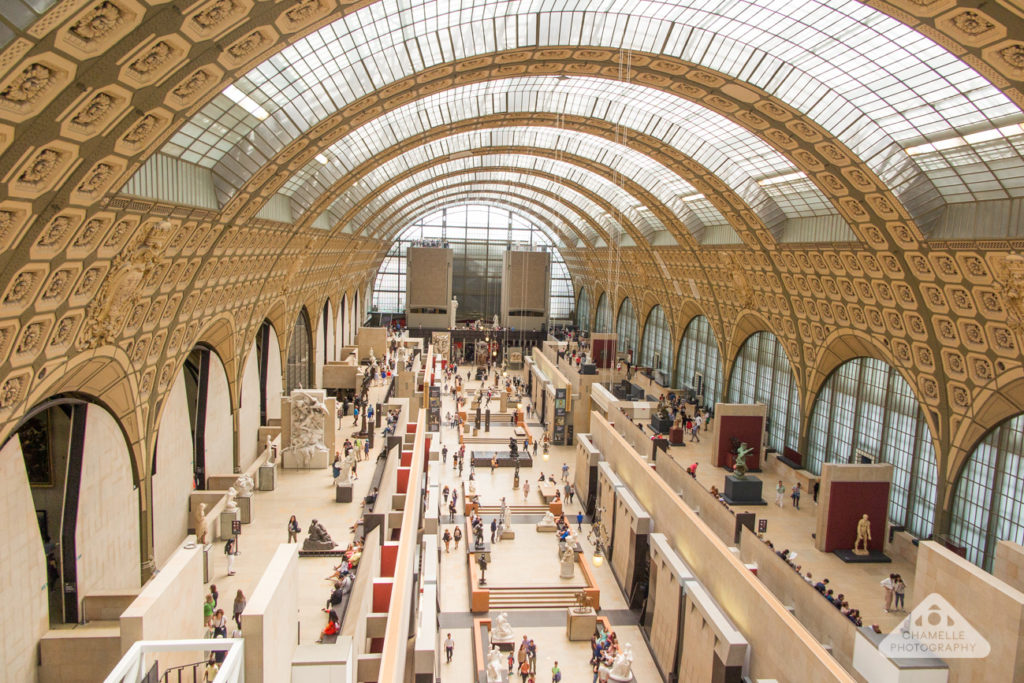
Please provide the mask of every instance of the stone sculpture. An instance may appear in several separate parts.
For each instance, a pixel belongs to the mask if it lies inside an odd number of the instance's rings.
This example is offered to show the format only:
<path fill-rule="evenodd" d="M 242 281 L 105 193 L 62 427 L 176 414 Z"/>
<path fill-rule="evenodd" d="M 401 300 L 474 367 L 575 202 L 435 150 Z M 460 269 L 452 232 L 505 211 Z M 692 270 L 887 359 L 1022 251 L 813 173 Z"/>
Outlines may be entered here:
<path fill-rule="evenodd" d="M 450 319 L 449 329 L 454 329 L 456 325 L 457 311 L 459 304 L 457 297 L 453 296 L 450 306 L 450 311 L 449 315 Z"/>
<path fill-rule="evenodd" d="M 748 469 L 745 462 L 747 457 L 754 449 L 744 442 L 738 447 L 733 469 L 733 474 L 738 478 L 743 478 L 748 471 Z"/>
<path fill-rule="evenodd" d="M 199 503 L 198 512 L 195 522 L 196 537 L 199 545 L 207 545 L 208 527 L 206 517 L 206 511 L 207 507 L 206 503 Z"/>
<path fill-rule="evenodd" d="M 342 466 L 338 477 L 335 481 L 335 485 L 351 485 L 353 481 L 352 475 L 356 464 L 356 460 L 355 456 L 351 450 L 348 450 L 342 462 Z"/>
<path fill-rule="evenodd" d="M 511 527 L 511 513 L 510 508 L 506 501 L 504 497 L 501 500 L 501 525 L 506 529 Z"/>
<path fill-rule="evenodd" d="M 633 661 L 632 648 L 630 643 L 625 643 L 622 650 L 615 657 L 609 672 L 609 679 L 616 681 L 633 681 L 633 676 L 631 666 Z"/>
<path fill-rule="evenodd" d="M 486 674 L 488 683 L 497 683 L 502 681 L 502 673 L 505 668 L 505 657 L 497 647 L 492 647 L 488 654 L 486 669 Z"/>
<path fill-rule="evenodd" d="M 251 476 L 247 474 L 243 474 L 235 481 L 234 488 L 236 489 L 238 497 L 252 497 L 255 488 L 255 484 Z"/>
<path fill-rule="evenodd" d="M 318 394 L 322 395 L 323 391 L 307 390 L 296 390 L 291 393 L 291 431 L 289 447 L 284 450 L 284 455 L 291 457 L 293 466 L 308 467 L 314 459 L 326 461 L 328 451 L 324 443 L 324 425 L 328 410 Z"/>
<path fill-rule="evenodd" d="M 238 511 L 238 506 L 236 500 L 235 500 L 238 494 L 237 490 L 232 486 L 226 491 L 226 502 L 224 510 L 227 512 L 234 512 Z"/>
<path fill-rule="evenodd" d="M 512 628 L 508 620 L 506 612 L 502 612 L 497 617 L 491 630 L 490 639 L 490 643 L 499 643 L 514 642 L 515 639 Z"/>
<path fill-rule="evenodd" d="M 313 519 L 308 530 L 308 535 L 304 542 L 303 547 L 303 551 L 313 551 L 332 550 L 336 545 L 332 540 L 325 528 L 317 519 Z"/>
<path fill-rule="evenodd" d="M 575 568 L 575 552 L 566 544 L 560 552 L 560 577 L 570 579 L 574 578 Z"/>
<path fill-rule="evenodd" d="M 553 513 L 549 509 L 545 514 L 544 518 L 536 524 L 536 529 L 539 531 L 545 530 L 552 531 L 556 529 L 557 527 L 556 521 Z"/>
<path fill-rule="evenodd" d="M 854 552 L 867 554 L 868 550 L 868 544 L 871 539 L 870 523 L 868 514 L 864 514 L 858 522 L 856 532 L 857 534 L 854 548 Z"/>

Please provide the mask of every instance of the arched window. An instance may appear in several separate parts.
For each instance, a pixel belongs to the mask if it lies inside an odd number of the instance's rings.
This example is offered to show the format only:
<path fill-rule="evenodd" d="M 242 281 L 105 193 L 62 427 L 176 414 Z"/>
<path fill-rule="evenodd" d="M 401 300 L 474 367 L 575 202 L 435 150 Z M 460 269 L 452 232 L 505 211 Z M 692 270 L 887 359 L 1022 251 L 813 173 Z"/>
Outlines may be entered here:
<path fill-rule="evenodd" d="M 602 293 L 599 299 L 596 314 L 595 326 L 594 331 L 598 333 L 610 333 L 612 330 L 612 319 L 610 303 L 608 298 L 607 293 Z"/>
<path fill-rule="evenodd" d="M 576 308 L 576 326 L 580 329 L 586 331 L 590 331 L 590 312 L 591 308 L 589 296 L 586 288 L 581 289 Z"/>
<path fill-rule="evenodd" d="M 1024 414 L 1019 414 L 991 430 L 971 453 L 957 480 L 953 499 L 950 535 L 953 541 L 967 548 L 967 559 L 991 571 L 997 542 L 1001 539 L 1024 545 Z"/>
<path fill-rule="evenodd" d="M 933 530 L 937 471 L 930 430 L 911 387 L 895 368 L 881 360 L 864 357 L 847 361 L 832 372 L 815 399 L 808 431 L 808 469 L 819 474 L 824 462 L 851 463 L 862 462 L 862 456 L 894 465 L 894 472 L 890 494 L 889 517 L 894 524 L 905 526 L 915 535 L 926 538 Z"/>
<path fill-rule="evenodd" d="M 311 335 L 311 328 L 307 312 L 303 308 L 297 317 L 288 351 L 286 374 L 286 391 L 290 393 L 297 388 L 309 388 L 313 386 L 313 369 Z"/>
<path fill-rule="evenodd" d="M 703 316 L 697 316 L 687 325 L 679 346 L 674 387 L 688 387 L 700 392 L 704 396 L 703 403 L 711 406 L 720 399 L 723 369 L 716 338 L 707 318 Z"/>
<path fill-rule="evenodd" d="M 634 309 L 632 303 L 628 297 L 621 302 L 616 324 L 616 332 L 618 336 L 617 350 L 624 353 L 630 350 L 634 351 L 634 363 L 636 358 L 638 335 L 638 325 Z"/>
<path fill-rule="evenodd" d="M 740 349 L 729 381 L 728 400 L 733 403 L 765 403 L 767 407 L 767 445 L 781 452 L 786 447 L 797 449 L 799 436 L 800 417 L 799 391 L 795 382 L 788 357 L 780 341 L 770 332 L 762 331 L 749 336 Z"/>
<path fill-rule="evenodd" d="M 672 357 L 671 348 L 672 336 L 661 305 L 655 305 L 649 313 L 644 327 L 643 340 L 639 358 L 639 365 L 650 367 L 663 374 L 660 378 L 656 376 L 656 380 L 663 384 L 670 384 Z"/>
<path fill-rule="evenodd" d="M 377 312 L 385 313 L 402 313 L 406 311 L 407 250 L 409 246 L 425 241 L 445 245 L 453 250 L 453 266 L 452 291 L 459 301 L 459 314 L 466 317 L 479 317 L 489 320 L 501 310 L 502 255 L 511 247 L 519 249 L 543 249 L 550 254 L 551 264 L 549 285 L 550 319 L 569 322 L 573 305 L 574 287 L 567 267 L 549 231 L 522 215 L 504 208 L 479 204 L 466 204 L 444 208 L 420 218 L 399 232 L 382 262 L 367 296 Z"/>

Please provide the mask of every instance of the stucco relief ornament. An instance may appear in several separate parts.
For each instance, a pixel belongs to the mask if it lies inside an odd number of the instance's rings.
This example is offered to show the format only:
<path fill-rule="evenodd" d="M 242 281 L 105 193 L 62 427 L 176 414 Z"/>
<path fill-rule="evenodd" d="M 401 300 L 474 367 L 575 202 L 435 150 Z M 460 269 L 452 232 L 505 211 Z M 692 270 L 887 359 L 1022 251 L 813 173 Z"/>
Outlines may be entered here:
<path fill-rule="evenodd" d="M 173 229 L 172 224 L 166 220 L 152 226 L 142 239 L 116 257 L 93 302 L 89 305 L 79 345 L 83 349 L 94 348 L 112 342 L 128 314 L 137 302 L 140 285 L 158 265 L 161 254 Z"/>
<path fill-rule="evenodd" d="M 121 22 L 122 14 L 121 9 L 108 0 L 104 0 L 94 7 L 69 29 L 69 33 L 86 45 L 103 37 L 116 27 Z"/>
<path fill-rule="evenodd" d="M 1017 255 L 1006 255 L 997 266 L 996 278 L 1000 288 L 1000 292 L 1007 314 L 1007 324 L 1019 335 L 1024 335 L 1024 257 Z"/>
<path fill-rule="evenodd" d="M 23 106 L 31 103 L 53 83 L 54 73 L 50 68 L 38 63 L 32 63 L 18 77 L 0 92 L 0 99 L 12 105 Z"/>

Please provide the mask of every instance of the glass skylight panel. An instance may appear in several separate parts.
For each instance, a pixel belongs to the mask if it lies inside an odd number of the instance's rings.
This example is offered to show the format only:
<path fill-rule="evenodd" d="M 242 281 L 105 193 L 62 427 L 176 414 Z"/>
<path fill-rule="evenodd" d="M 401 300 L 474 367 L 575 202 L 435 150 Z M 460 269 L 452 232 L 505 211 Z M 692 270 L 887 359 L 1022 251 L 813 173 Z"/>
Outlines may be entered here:
<path fill-rule="evenodd" d="M 597 8 L 559 2 L 424 2 L 410 8 L 394 0 L 383 0 L 352 13 L 302 39 L 260 65 L 234 85 L 270 114 L 262 123 L 250 113 L 216 129 L 205 121 L 196 125 L 220 138 L 212 142 L 180 131 L 171 138 L 165 151 L 194 157 L 224 178 L 247 177 L 309 126 L 366 93 L 420 69 L 455 58 L 522 45 L 579 44 L 664 52 L 746 79 L 812 116 L 860 154 L 869 140 L 887 139 L 896 145 L 873 145 L 869 163 L 885 180 L 906 179 L 905 165 L 891 163 L 903 154 L 897 147 L 916 144 L 944 130 L 960 130 L 992 120 L 1022 116 L 1018 107 L 964 63 L 922 34 L 855 0 L 755 0 L 713 4 L 686 2 L 605 3 Z M 218 96 L 192 120 L 222 121 L 228 110 Z M 251 138 L 266 143 L 255 145 L 255 155 L 229 155 L 224 148 Z M 230 156 L 243 162 L 242 173 L 217 168 Z M 221 185 L 221 194 L 234 191 Z"/>

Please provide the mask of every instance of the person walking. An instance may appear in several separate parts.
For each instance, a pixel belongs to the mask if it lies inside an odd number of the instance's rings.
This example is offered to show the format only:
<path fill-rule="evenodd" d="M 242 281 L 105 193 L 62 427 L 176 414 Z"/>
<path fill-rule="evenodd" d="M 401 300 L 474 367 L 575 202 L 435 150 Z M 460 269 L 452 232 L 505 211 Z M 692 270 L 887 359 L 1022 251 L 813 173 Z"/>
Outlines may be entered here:
<path fill-rule="evenodd" d="M 568 500 L 570 504 L 573 503 L 575 495 L 575 486 L 572 484 L 568 484 Z"/>
<path fill-rule="evenodd" d="M 353 426 L 354 426 L 358 424 L 358 420 L 360 408 L 357 404 L 353 409 Z"/>
<path fill-rule="evenodd" d="M 447 504 L 449 496 L 450 496 L 450 487 L 446 484 L 442 492 L 444 501 Z"/>
<path fill-rule="evenodd" d="M 493 517 L 490 526 L 490 542 L 493 544 L 495 541 L 495 537 L 497 529 L 497 519 Z"/>
<path fill-rule="evenodd" d="M 523 486 L 523 490 L 524 500 L 526 500 L 527 499 L 529 495 L 530 485 L 528 481 L 526 481 Z"/>
<path fill-rule="evenodd" d="M 453 533 L 453 538 L 455 546 L 456 551 L 459 547 L 459 544 L 463 536 L 463 533 L 460 526 L 456 526 Z"/>
<path fill-rule="evenodd" d="M 556 659 L 552 668 L 552 683 L 558 683 L 562 680 L 562 676 L 561 671 L 558 665 L 558 661 Z"/>
<path fill-rule="evenodd" d="M 449 553 L 449 545 L 452 539 L 450 531 L 446 529 L 442 537 L 445 547 L 445 553 Z"/>
<path fill-rule="evenodd" d="M 884 611 L 887 613 L 891 611 L 894 594 L 895 580 L 896 576 L 895 574 L 891 574 L 881 581 L 880 584 L 884 591 Z"/>
<path fill-rule="evenodd" d="M 700 428 L 700 417 L 696 416 L 692 421 L 691 432 L 691 442 L 695 441 L 700 442 L 699 434 Z"/>
<path fill-rule="evenodd" d="M 297 542 L 297 537 L 301 529 L 295 515 L 291 515 L 287 525 L 288 539 L 288 543 Z"/>
<path fill-rule="evenodd" d="M 579 511 L 577 514 L 577 519 L 578 531 L 582 531 L 583 512 Z"/>
<path fill-rule="evenodd" d="M 450 523 L 454 523 L 455 514 L 456 510 L 456 504 L 454 496 L 449 503 L 448 507 L 449 511 L 449 519 Z"/>
<path fill-rule="evenodd" d="M 568 482 L 569 466 L 567 463 L 563 463 L 561 470 L 562 474 L 562 482 Z"/>
<path fill-rule="evenodd" d="M 905 612 L 904 597 L 905 597 L 906 585 L 901 576 L 902 575 L 897 574 L 895 579 L 893 588 L 894 598 L 894 611 Z"/>
<path fill-rule="evenodd" d="M 799 481 L 792 489 L 791 497 L 793 501 L 793 507 L 798 510 L 800 509 L 799 505 L 800 501 L 802 486 Z"/>
<path fill-rule="evenodd" d="M 530 666 L 531 674 L 536 674 L 537 672 L 536 662 L 537 658 L 537 648 L 533 639 L 529 639 L 527 646 L 527 656 Z"/>
<path fill-rule="evenodd" d="M 451 633 L 448 633 L 445 641 L 444 642 L 444 646 L 446 657 L 446 663 L 451 663 L 455 644 Z"/>
<path fill-rule="evenodd" d="M 782 509 L 784 502 L 785 491 L 785 487 L 782 481 L 783 480 L 779 480 L 776 489 L 776 505 Z"/>
<path fill-rule="evenodd" d="M 527 683 L 527 681 L 530 676 L 530 667 L 528 661 L 524 660 L 519 664 L 519 674 L 520 674 L 522 683 Z"/>
<path fill-rule="evenodd" d="M 247 602 L 243 592 L 240 588 L 236 594 L 233 604 L 233 619 L 240 630 L 241 626 L 240 618 L 245 608 Z"/>
<path fill-rule="evenodd" d="M 233 569 L 234 561 L 238 553 L 237 550 L 237 543 L 235 537 L 230 537 L 225 545 L 224 552 L 227 557 L 227 575 L 232 577 L 236 573 Z"/>
<path fill-rule="evenodd" d="M 442 460 L 443 464 L 446 464 L 447 460 L 448 450 L 447 446 L 442 447 Z"/>
<path fill-rule="evenodd" d="M 217 609 L 211 620 L 211 627 L 213 631 L 213 637 L 215 638 L 219 637 L 226 638 L 227 634 L 226 630 L 227 624 L 223 609 Z"/>

